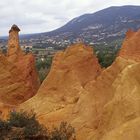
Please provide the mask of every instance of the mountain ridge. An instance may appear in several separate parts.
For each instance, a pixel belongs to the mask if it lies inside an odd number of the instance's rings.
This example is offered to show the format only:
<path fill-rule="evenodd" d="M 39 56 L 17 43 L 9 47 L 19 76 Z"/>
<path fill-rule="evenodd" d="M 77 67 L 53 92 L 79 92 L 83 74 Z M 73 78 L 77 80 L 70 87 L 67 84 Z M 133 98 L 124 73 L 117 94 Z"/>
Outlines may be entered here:
<path fill-rule="evenodd" d="M 107 42 L 111 40 L 122 39 L 124 36 L 126 31 L 131 28 L 131 29 L 136 30 L 140 27 L 140 6 L 136 5 L 128 5 L 124 6 L 112 6 L 96 12 L 84 14 L 75 18 L 74 18 L 60 28 L 47 32 L 38 33 L 30 34 L 21 34 L 20 37 L 21 39 L 40 38 L 40 40 L 54 39 L 57 43 L 58 42 L 62 39 L 64 40 L 68 40 L 69 42 L 73 42 L 77 39 L 74 38 L 81 38 L 87 42 L 87 43 L 94 42 L 94 44 L 100 42 Z"/>
<path fill-rule="evenodd" d="M 97 14 L 103 14 L 105 10 L 106 11 L 110 12 L 110 10 L 114 10 L 117 9 L 117 10 L 121 8 L 123 8 L 123 10 L 127 8 L 140 8 L 140 6 L 134 5 L 126 5 L 124 6 L 111 6 L 107 8 L 105 8 L 101 10 L 91 13 L 84 14 L 80 16 L 74 18 L 65 24 L 61 27 L 59 28 L 48 32 L 36 33 L 34 34 L 48 34 L 52 32 L 56 31 L 61 28 L 72 22 L 77 19 L 82 18 L 86 16 L 93 16 Z"/>
<path fill-rule="evenodd" d="M 138 8 L 139 7 L 140 9 L 140 6 L 136 6 L 129 5 L 125 6 L 113 6 L 106 8 L 103 9 L 96 12 L 84 14 L 71 20 L 63 26 L 55 30 L 49 32 L 45 32 L 48 33 L 48 34 L 58 30 L 62 28 L 68 24 L 73 22 L 73 21 L 77 19 L 85 17 L 84 18 L 86 17 L 84 16 L 93 16 L 97 14 L 103 14 L 105 11 L 110 12 L 110 10 L 114 10 L 117 9 L 117 10 L 121 8 Z"/>
<path fill-rule="evenodd" d="M 58 47 L 65 46 L 65 47 L 71 44 L 76 42 L 79 38 L 84 42 L 87 44 L 102 44 L 102 46 L 110 45 L 114 41 L 118 40 L 119 43 L 114 44 L 111 46 L 120 46 L 120 42 L 124 37 L 126 32 L 130 29 L 134 30 L 135 31 L 139 29 L 140 27 L 140 6 L 133 6 L 130 5 L 126 6 L 114 6 L 92 13 L 82 15 L 73 19 L 61 27 L 55 30 L 49 32 L 39 33 L 38 34 L 22 35 L 19 37 L 22 39 L 38 39 L 46 43 L 43 45 L 42 43 L 42 46 L 48 46 Z"/>

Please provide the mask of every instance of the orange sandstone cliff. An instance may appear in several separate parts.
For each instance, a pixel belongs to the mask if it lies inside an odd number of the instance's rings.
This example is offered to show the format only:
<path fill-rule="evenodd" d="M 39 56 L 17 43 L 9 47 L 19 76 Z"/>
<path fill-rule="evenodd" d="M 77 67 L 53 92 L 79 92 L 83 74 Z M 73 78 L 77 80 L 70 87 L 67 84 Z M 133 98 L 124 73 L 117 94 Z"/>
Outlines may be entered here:
<path fill-rule="evenodd" d="M 25 105 L 29 106 L 29 108 L 35 109 L 40 114 L 44 113 L 53 112 L 54 110 L 58 110 L 68 105 L 72 105 L 76 103 L 79 99 L 82 94 L 86 94 L 86 91 L 84 91 L 84 88 L 87 83 L 97 78 L 101 72 L 101 68 L 96 57 L 93 53 L 93 49 L 88 46 L 83 45 L 85 44 L 77 44 L 67 48 L 64 52 L 59 52 L 55 55 L 50 73 L 49 74 L 42 84 L 37 94 L 32 98 L 26 102 L 23 106 Z"/>
<path fill-rule="evenodd" d="M 21 30 L 15 25 L 13 25 L 10 30 L 9 33 L 8 49 L 7 56 L 2 56 L 4 55 L 0 54 L 0 102 L 8 106 L 17 105 L 25 101 L 35 95 L 38 89 L 40 84 L 37 72 L 36 73 L 35 63 L 35 59 L 33 55 L 31 54 L 24 54 L 20 48 L 19 43 L 19 39 L 18 32 Z"/>
<path fill-rule="evenodd" d="M 20 72 L 20 76 L 26 81 L 26 86 L 28 87 L 28 91 L 27 91 L 29 96 L 31 96 L 35 95 L 40 85 L 40 83 L 37 72 L 35 66 L 35 58 L 32 53 L 28 54 L 24 54 L 21 49 L 19 45 L 19 39 L 18 32 L 21 30 L 15 25 L 13 25 L 10 30 L 9 32 L 8 49 L 7 55 L 8 61 L 13 63 L 17 68 Z"/>
<path fill-rule="evenodd" d="M 135 32 L 131 30 L 130 30 L 126 33 L 126 37 L 123 43 L 122 48 L 119 54 L 119 56 L 120 56 L 126 59 L 130 59 L 136 61 L 138 61 L 139 63 L 140 59 L 140 30 L 139 30 L 136 32 Z"/>
<path fill-rule="evenodd" d="M 126 36 L 120 52 L 114 63 L 106 69 L 102 70 L 101 69 L 95 56 L 91 48 L 82 44 L 77 44 L 69 47 L 63 52 L 57 53 L 53 61 L 52 67 L 50 72 L 48 76 L 44 81 L 36 95 L 27 101 L 20 105 L 20 109 L 23 109 L 29 111 L 33 108 L 36 113 L 40 122 L 46 125 L 58 125 L 62 121 L 66 121 L 72 124 L 76 128 L 77 140 L 82 140 L 140 140 L 140 134 L 139 132 L 140 124 L 140 74 L 139 76 L 140 68 L 140 58 L 139 60 L 140 52 L 140 31 L 136 32 L 129 31 Z"/>

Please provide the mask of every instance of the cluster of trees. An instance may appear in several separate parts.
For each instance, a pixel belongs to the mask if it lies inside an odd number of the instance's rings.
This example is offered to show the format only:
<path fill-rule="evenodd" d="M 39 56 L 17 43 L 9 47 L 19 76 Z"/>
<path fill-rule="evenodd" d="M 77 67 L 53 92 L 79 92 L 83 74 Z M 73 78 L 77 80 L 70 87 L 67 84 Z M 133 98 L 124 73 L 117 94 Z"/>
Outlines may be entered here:
<path fill-rule="evenodd" d="M 36 61 L 36 67 L 38 71 L 40 80 L 42 83 L 43 81 L 46 77 L 48 74 L 50 70 L 52 62 L 52 57 L 49 57 L 45 58 L 41 58 Z"/>
<path fill-rule="evenodd" d="M 36 115 L 33 113 L 21 112 L 17 112 L 13 111 L 15 112 L 10 112 L 9 117 L 6 121 L 2 120 L 0 120 L 0 139 L 3 140 L 7 139 L 12 140 L 76 140 L 75 133 L 75 129 L 70 125 L 65 122 L 62 122 L 58 128 L 55 128 L 50 131 L 47 128 L 40 124 L 39 123 L 36 119 Z"/>
<path fill-rule="evenodd" d="M 103 68 L 106 68 L 111 65 L 114 61 L 119 51 L 122 41 L 123 40 L 119 39 L 114 41 L 113 41 L 107 45 L 104 44 L 104 43 L 97 45 L 94 46 L 94 50 L 96 54 L 100 64 Z M 38 59 L 36 62 L 36 66 L 39 73 L 39 75 L 41 82 L 45 79 L 48 74 L 49 73 L 52 62 L 52 57 L 47 57 L 42 60 L 43 59 Z"/>
<path fill-rule="evenodd" d="M 110 47 L 106 48 L 102 48 L 102 50 L 100 51 L 96 51 L 96 54 L 99 62 L 102 67 L 106 68 L 111 65 L 114 61 L 117 55 L 118 51 L 118 49 L 108 48 Z"/>
<path fill-rule="evenodd" d="M 113 43 L 106 46 L 102 44 L 100 45 L 96 45 L 94 48 L 94 50 L 97 56 L 99 62 L 102 67 L 106 68 L 111 65 L 114 61 L 120 49 L 121 43 L 121 41 L 117 42 L 113 42 Z M 118 45 L 115 45 L 116 44 Z"/>
<path fill-rule="evenodd" d="M 42 68 L 45 69 L 46 68 L 50 68 L 52 61 L 52 57 L 49 57 L 45 58 L 41 58 L 36 61 L 36 66 L 38 71 L 42 69 Z"/>

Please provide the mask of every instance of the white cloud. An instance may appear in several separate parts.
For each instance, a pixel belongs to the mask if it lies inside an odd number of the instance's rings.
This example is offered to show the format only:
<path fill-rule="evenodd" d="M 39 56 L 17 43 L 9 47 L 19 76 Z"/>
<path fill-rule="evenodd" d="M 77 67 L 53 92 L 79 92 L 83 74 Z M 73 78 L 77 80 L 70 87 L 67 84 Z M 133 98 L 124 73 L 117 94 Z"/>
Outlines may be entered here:
<path fill-rule="evenodd" d="M 140 5 L 140 1 L 138 0 L 133 1 L 131 0 L 124 0 L 126 1 L 118 0 L 4 0 L 0 2 L 0 35 L 5 35 L 7 34 L 9 29 L 12 24 L 16 24 L 20 27 L 22 32 L 20 33 L 32 33 L 49 31 L 57 28 L 63 25 L 71 19 L 86 13 L 92 13 L 94 12 L 110 6 L 125 5 Z"/>

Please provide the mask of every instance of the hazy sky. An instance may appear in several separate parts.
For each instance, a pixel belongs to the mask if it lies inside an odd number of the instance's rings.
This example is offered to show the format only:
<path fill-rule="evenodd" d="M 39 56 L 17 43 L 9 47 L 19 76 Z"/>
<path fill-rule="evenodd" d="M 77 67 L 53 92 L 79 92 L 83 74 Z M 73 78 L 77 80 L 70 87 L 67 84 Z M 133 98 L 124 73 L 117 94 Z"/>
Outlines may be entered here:
<path fill-rule="evenodd" d="M 92 13 L 94 12 L 110 6 L 129 5 L 140 5 L 140 0 L 1 0 L 0 5 L 0 36 L 7 35 L 8 31 L 12 24 L 16 24 L 20 27 L 21 31 L 21 33 L 33 33 L 44 32 L 52 30 L 62 26 L 70 20 L 76 17 L 86 13 Z"/>

